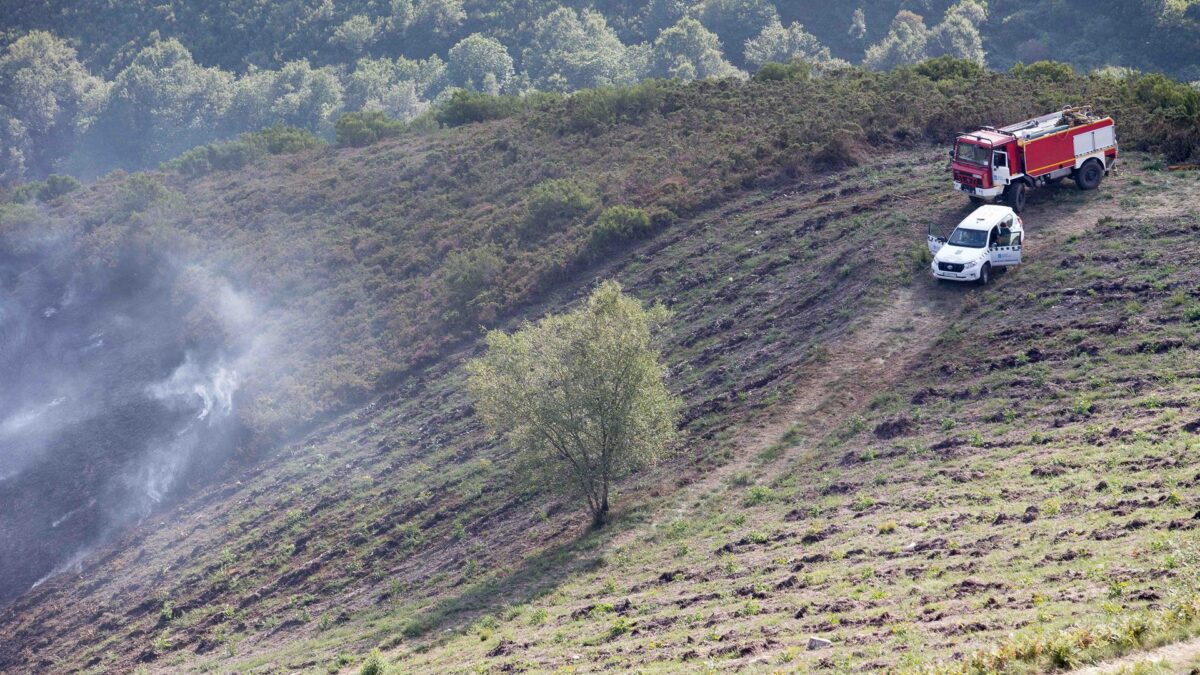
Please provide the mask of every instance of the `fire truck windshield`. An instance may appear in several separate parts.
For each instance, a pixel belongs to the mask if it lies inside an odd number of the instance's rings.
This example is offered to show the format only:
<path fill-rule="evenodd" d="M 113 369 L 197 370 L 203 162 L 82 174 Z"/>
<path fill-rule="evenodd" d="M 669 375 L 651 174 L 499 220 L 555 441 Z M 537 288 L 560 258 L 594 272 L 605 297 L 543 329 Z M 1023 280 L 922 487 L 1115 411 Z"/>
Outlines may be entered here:
<path fill-rule="evenodd" d="M 961 161 L 978 165 L 985 166 L 989 164 L 991 152 L 991 148 L 977 145 L 961 141 L 957 143 L 957 153 L 956 158 Z"/>

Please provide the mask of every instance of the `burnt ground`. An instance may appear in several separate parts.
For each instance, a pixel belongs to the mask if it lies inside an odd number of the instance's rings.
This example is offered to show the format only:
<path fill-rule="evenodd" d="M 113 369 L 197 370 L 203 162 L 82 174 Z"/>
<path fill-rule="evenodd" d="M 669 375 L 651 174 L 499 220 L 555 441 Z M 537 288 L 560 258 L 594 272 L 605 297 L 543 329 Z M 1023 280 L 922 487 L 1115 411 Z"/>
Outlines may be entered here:
<path fill-rule="evenodd" d="M 1155 583 L 1173 572 L 1162 560 L 1196 508 L 1184 488 L 1198 471 L 1185 448 L 1194 393 L 1195 324 L 1185 317 L 1196 301 L 1194 178 L 1154 171 L 1139 157 L 1095 194 L 1068 186 L 1035 195 L 1027 215 L 1030 263 L 983 289 L 933 285 L 925 273 L 923 232 L 928 219 L 951 223 L 969 212 L 965 201 L 947 190 L 940 151 L 921 150 L 779 190 L 745 196 L 688 219 L 581 278 L 531 313 L 560 309 L 585 292 L 594 278 L 615 277 L 645 300 L 661 299 L 676 312 L 667 350 L 672 387 L 686 398 L 685 442 L 677 459 L 623 488 L 617 522 L 603 533 L 588 533 L 577 504 L 519 489 L 506 452 L 482 437 L 461 389 L 460 364 L 474 346 L 437 361 L 399 388 L 283 449 L 272 460 L 205 491 L 84 560 L 78 571 L 46 582 L 0 614 L 0 669 L 323 671 L 353 664 L 377 645 L 406 669 L 645 666 L 681 668 L 698 659 L 735 667 L 797 666 L 883 668 L 958 656 L 1034 625 L 1052 628 L 1116 605 L 1116 611 L 1152 606 Z M 802 652 L 809 633 L 830 636 L 836 645 L 822 655 Z"/>

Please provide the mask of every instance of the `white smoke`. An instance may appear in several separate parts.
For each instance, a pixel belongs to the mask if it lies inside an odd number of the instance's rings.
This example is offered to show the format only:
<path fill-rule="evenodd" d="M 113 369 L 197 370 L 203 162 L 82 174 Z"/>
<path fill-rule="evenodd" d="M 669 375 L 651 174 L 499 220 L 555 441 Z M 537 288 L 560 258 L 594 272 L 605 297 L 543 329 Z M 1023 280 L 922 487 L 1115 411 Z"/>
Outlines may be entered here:
<path fill-rule="evenodd" d="M 181 476 L 200 454 L 204 453 L 212 445 L 223 445 L 225 441 L 221 431 L 232 420 L 239 381 L 238 372 L 220 360 L 210 365 L 201 364 L 194 355 L 188 354 L 184 361 L 166 380 L 149 385 L 146 389 L 147 395 L 170 409 L 188 413 L 188 421 L 168 440 L 151 448 L 126 481 L 138 502 L 130 505 L 138 517 L 145 517 L 172 492 Z"/>
<path fill-rule="evenodd" d="M 188 354 L 184 363 L 177 368 L 167 380 L 149 385 L 146 392 L 153 398 L 172 408 L 181 409 L 199 408 L 196 420 L 206 420 L 216 411 L 212 421 L 224 418 L 233 412 L 233 397 L 238 385 L 238 373 L 221 364 L 204 368 L 196 362 L 193 355 Z"/>

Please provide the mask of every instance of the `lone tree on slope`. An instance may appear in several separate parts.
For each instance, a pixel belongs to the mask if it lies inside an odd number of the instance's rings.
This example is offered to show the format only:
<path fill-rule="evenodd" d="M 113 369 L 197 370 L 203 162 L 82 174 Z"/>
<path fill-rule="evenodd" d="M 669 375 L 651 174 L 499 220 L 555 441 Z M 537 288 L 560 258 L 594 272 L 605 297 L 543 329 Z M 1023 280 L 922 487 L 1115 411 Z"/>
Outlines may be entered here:
<path fill-rule="evenodd" d="M 586 497 L 595 527 L 603 526 L 608 516 L 610 487 L 617 479 L 657 461 L 673 438 L 680 402 L 664 385 L 665 371 L 654 332 L 670 315 L 661 304 L 646 309 L 640 301 L 624 294 L 620 284 L 609 281 L 598 287 L 581 307 L 566 314 L 549 316 L 512 334 L 492 330 L 486 337 L 487 353 L 468 364 L 470 388 L 478 399 L 476 409 L 489 429 L 509 442 L 541 485 Z"/>

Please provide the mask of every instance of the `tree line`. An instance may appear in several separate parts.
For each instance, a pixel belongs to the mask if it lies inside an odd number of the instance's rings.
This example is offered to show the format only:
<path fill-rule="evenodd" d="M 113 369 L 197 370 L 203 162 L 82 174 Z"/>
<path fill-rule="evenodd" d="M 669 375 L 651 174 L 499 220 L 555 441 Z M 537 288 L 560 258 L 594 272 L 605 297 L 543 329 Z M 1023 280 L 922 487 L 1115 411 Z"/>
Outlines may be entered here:
<path fill-rule="evenodd" d="M 1200 4 L 1182 5 L 1161 0 L 1098 0 L 1085 12 L 1068 12 L 1061 3 L 1027 4 L 1006 0 L 862 0 L 857 6 L 807 1 L 774 3 L 770 0 L 380 0 L 186 3 L 170 0 L 153 8 L 118 0 L 45 0 L 11 9 L 0 45 L 0 185 L 40 179 L 56 172 L 91 177 L 115 168 L 138 169 L 153 166 L 195 146 L 277 125 L 288 125 L 331 138 L 338 118 L 348 111 L 370 111 L 404 122 L 464 91 L 517 95 L 630 84 L 650 78 L 693 79 L 746 76 L 768 63 L 802 60 L 827 70 L 855 62 L 880 71 L 945 55 L 997 68 L 1054 57 L 1094 68 L 1111 62 L 1155 67 L 1162 61 L 1184 75 L 1200 76 L 1200 58 L 1186 58 L 1200 43 Z M 1161 60 L 1142 45 L 1150 33 L 1175 56 Z M 1120 18 L 1119 32 L 1107 33 L 1111 17 Z M 1065 56 L 1051 47 L 1070 43 Z"/>
<path fill-rule="evenodd" d="M 558 7 L 538 17 L 508 44 L 485 32 L 468 33 L 440 54 L 388 56 L 382 43 L 419 34 L 429 39 L 396 48 L 421 54 L 437 48 L 432 39 L 454 34 L 468 21 L 462 0 L 392 0 L 384 13 L 355 14 L 329 27 L 327 51 L 344 60 L 336 65 L 317 65 L 303 57 L 265 68 L 249 63 L 240 72 L 202 63 L 179 38 L 157 39 L 129 55 L 122 49 L 90 44 L 92 56 L 110 56 L 122 65 L 95 72 L 73 44 L 49 31 L 35 30 L 10 41 L 0 59 L 0 183 L 11 184 L 61 173 L 92 177 L 114 168 L 146 169 L 202 144 L 277 125 L 301 128 L 331 138 L 338 116 L 351 111 L 373 111 L 406 122 L 461 90 L 520 96 L 535 91 L 561 92 L 661 78 L 685 80 L 740 76 L 767 63 L 799 59 L 832 67 L 842 63 L 799 23 L 784 24 L 775 6 L 766 0 L 704 0 L 698 3 L 651 2 L 639 12 L 645 26 L 665 25 L 646 41 L 628 45 L 604 13 L 592 8 Z M 946 53 L 984 63 L 978 27 L 987 14 L 980 0 L 962 0 L 948 9 L 940 25 L 929 31 L 915 14 L 902 13 L 882 42 L 867 55 L 867 64 L 881 69 Z M 269 32 L 298 19 L 271 15 L 265 44 L 288 45 L 291 38 Z M 201 42 L 206 55 L 216 48 Z"/>

